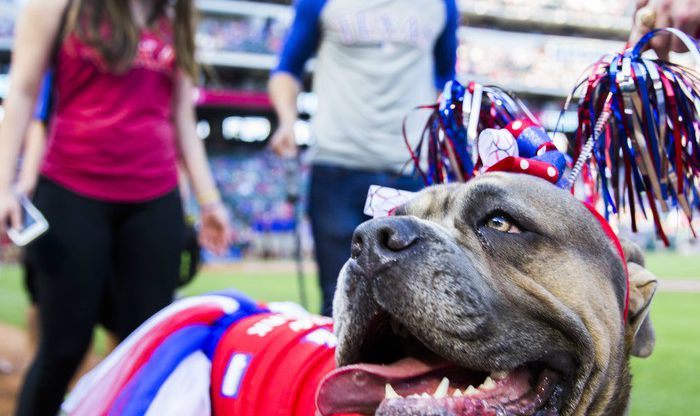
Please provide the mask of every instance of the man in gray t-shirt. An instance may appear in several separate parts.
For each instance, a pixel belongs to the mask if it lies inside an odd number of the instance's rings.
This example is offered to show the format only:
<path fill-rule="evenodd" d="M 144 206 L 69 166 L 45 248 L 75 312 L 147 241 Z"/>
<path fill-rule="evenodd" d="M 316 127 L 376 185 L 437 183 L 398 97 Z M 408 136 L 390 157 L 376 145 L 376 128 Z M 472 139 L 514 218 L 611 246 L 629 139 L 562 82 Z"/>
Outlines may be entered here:
<path fill-rule="evenodd" d="M 270 77 L 269 90 L 280 124 L 271 141 L 271 148 L 280 155 L 291 156 L 296 154 L 294 127 L 297 117 L 296 99 L 301 89 L 301 80 L 306 62 L 315 53 L 313 88 L 318 100 L 317 111 L 312 120 L 311 131 L 315 143 L 312 148 L 312 168 L 309 206 L 323 297 L 323 314 L 330 315 L 338 272 L 349 256 L 352 234 L 356 226 L 367 219 L 362 212 L 369 185 L 375 184 L 417 191 L 422 185 L 417 179 L 401 176 L 401 169 L 410 158 L 402 133 L 402 119 L 417 105 L 432 103 L 445 82 L 454 77 L 456 54 L 456 30 L 459 17 L 454 0 L 297 0 L 295 19 L 280 57 L 280 62 Z M 415 143 L 420 134 L 421 123 L 408 123 L 408 138 Z"/>

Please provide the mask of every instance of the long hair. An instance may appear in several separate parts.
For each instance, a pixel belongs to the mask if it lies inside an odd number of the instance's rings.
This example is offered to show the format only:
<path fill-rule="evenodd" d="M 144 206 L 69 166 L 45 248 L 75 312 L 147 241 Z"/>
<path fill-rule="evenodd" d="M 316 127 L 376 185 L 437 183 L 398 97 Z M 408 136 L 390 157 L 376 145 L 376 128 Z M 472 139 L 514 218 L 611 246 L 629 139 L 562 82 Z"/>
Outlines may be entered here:
<path fill-rule="evenodd" d="M 130 67 L 136 55 L 140 36 L 139 27 L 132 17 L 129 0 L 74 0 L 69 13 L 65 34 L 72 33 L 98 52 L 110 70 L 116 73 L 124 72 Z M 149 27 L 163 17 L 171 19 L 174 41 L 174 46 L 177 66 L 196 81 L 197 75 L 197 67 L 194 55 L 195 11 L 192 0 L 153 0 L 147 23 Z"/>

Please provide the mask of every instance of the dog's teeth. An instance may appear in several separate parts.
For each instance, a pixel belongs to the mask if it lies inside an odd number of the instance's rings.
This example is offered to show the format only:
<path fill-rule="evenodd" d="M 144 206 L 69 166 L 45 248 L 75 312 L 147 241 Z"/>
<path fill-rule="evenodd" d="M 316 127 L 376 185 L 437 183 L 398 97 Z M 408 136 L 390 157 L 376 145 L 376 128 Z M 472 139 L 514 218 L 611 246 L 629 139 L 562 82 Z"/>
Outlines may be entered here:
<path fill-rule="evenodd" d="M 462 397 L 463 395 L 461 391 L 462 390 L 456 389 L 453 393 L 453 397 Z"/>
<path fill-rule="evenodd" d="M 408 398 L 420 398 L 421 396 L 417 394 L 412 394 L 408 396 L 406 397 Z"/>
<path fill-rule="evenodd" d="M 425 392 L 423 393 L 422 393 L 420 397 L 423 398 L 432 398 L 432 396 Z"/>
<path fill-rule="evenodd" d="M 471 385 L 469 385 L 467 389 L 464 391 L 464 395 L 467 396 L 471 396 L 479 392 L 478 391 L 478 390 Z"/>
<path fill-rule="evenodd" d="M 385 383 L 385 398 L 390 399 L 399 398 L 403 397 L 399 395 L 389 383 Z"/>
<path fill-rule="evenodd" d="M 433 395 L 433 397 L 440 399 L 446 397 L 448 392 L 449 386 L 449 379 L 445 377 L 441 381 L 441 382 L 437 388 Z"/>
<path fill-rule="evenodd" d="M 491 377 L 495 380 L 502 380 L 506 378 L 508 374 L 508 372 L 506 371 L 495 371 L 491 373 Z"/>
<path fill-rule="evenodd" d="M 479 388 L 480 389 L 486 390 L 490 390 L 496 387 L 496 385 L 494 381 L 491 377 L 487 377 L 486 379 Z"/>

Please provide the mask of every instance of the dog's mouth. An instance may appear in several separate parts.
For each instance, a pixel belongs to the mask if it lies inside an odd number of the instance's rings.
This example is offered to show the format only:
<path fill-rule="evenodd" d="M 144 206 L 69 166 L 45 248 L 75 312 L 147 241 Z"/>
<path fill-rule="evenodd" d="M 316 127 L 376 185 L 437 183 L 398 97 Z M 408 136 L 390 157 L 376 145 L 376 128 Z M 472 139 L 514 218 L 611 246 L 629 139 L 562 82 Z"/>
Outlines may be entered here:
<path fill-rule="evenodd" d="M 320 413 L 325 416 L 351 413 L 356 414 L 384 416 L 406 415 L 437 416 L 525 415 L 556 415 L 560 413 L 566 390 L 564 380 L 569 373 L 570 359 L 560 356 L 524 363 L 513 368 L 486 371 L 469 369 L 447 360 L 434 353 L 397 321 L 385 314 L 372 322 L 357 356 L 348 360 L 348 364 L 332 372 L 324 379 L 319 388 L 317 402 Z"/>

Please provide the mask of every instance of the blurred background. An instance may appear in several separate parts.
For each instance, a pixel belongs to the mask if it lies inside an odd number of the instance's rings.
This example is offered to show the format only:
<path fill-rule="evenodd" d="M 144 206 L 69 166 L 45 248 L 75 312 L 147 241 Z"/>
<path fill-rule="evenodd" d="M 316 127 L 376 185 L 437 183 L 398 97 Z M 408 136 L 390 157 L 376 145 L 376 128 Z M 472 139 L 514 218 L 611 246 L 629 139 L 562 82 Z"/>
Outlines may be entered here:
<path fill-rule="evenodd" d="M 233 286 L 259 299 L 304 301 L 311 310 L 318 310 L 319 298 L 311 254 L 314 247 L 304 211 L 307 169 L 297 176 L 288 165 L 265 148 L 277 122 L 266 92 L 266 82 L 293 17 L 288 1 L 196 0 L 201 17 L 196 37 L 202 73 L 196 97 L 199 135 L 205 143 L 217 183 L 232 214 L 235 234 L 234 245 L 226 256 L 216 257 L 204 252 L 205 267 L 195 281 L 181 291 L 185 295 Z M 554 128 L 565 99 L 583 70 L 606 52 L 622 50 L 632 22 L 633 2 L 624 0 L 468 0 L 459 2 L 461 13 L 457 67 L 459 80 L 498 85 L 519 95 L 549 131 Z M 664 249 L 656 242 L 651 222 L 640 222 L 644 227 L 632 238 L 648 251 L 648 267 L 663 280 L 652 311 L 658 339 L 655 354 L 647 361 L 635 360 L 632 415 L 700 415 L 700 383 L 696 373 L 700 359 L 700 326 L 697 318 L 700 314 L 700 246 L 691 236 L 681 216 L 673 212 L 666 218 L 666 228 L 673 236 L 671 249 Z M 0 271 L 0 415 L 9 415 L 24 357 L 21 331 L 27 301 L 15 263 L 17 252 L 7 245 L 2 245 Z M 14 23 L 20 1 L 0 0 L 0 100 L 6 95 Z M 297 103 L 303 119 L 296 126 L 299 146 L 310 145 L 308 118 L 315 110 L 315 99 L 312 93 L 302 94 Z M 558 131 L 569 135 L 578 125 L 575 111 L 565 113 Z M 306 69 L 309 74 L 313 72 L 313 60 Z M 304 88 L 310 89 L 308 76 Z"/>
<path fill-rule="evenodd" d="M 203 70 L 196 98 L 198 117 L 198 133 L 205 142 L 220 189 L 233 214 L 235 237 L 229 260 L 245 257 L 289 257 L 293 252 L 294 208 L 287 199 L 286 165 L 264 149 L 276 126 L 275 115 L 265 90 L 270 69 L 276 64 L 276 58 L 293 17 L 293 11 L 286 1 L 197 0 L 200 18 L 197 36 L 198 58 Z M 513 92 L 525 101 L 547 130 L 554 130 L 564 101 L 582 72 L 605 52 L 622 50 L 632 22 L 633 2 L 623 0 L 612 2 L 597 0 L 582 2 L 570 0 L 478 0 L 458 2 L 462 15 L 462 26 L 459 30 L 457 73 L 460 80 L 496 85 Z M 7 92 L 9 59 L 16 13 L 22 1 L 0 0 L 0 100 Z M 311 139 L 306 119 L 315 112 L 315 98 L 312 93 L 301 94 L 298 104 L 302 119 L 297 126 L 297 138 L 299 146 L 307 146 Z M 577 126 L 576 111 L 569 111 L 562 118 L 558 131 L 571 134 Z M 649 228 L 635 238 L 645 246 L 655 246 L 653 229 Z M 302 223 L 303 247 L 307 255 L 312 249 L 308 228 Z M 306 174 L 302 175 L 300 188 L 303 193 Z M 310 75 L 313 70 L 313 60 L 306 69 Z M 683 241 L 683 250 L 694 250 Z M 310 80 L 307 76 L 306 89 L 310 91 Z"/>

